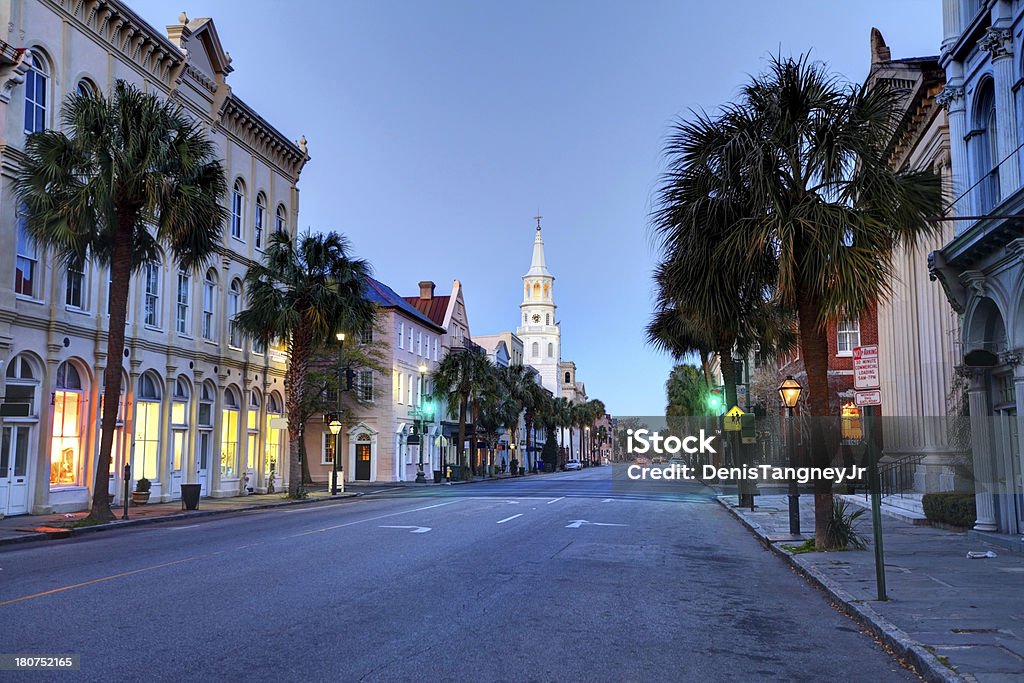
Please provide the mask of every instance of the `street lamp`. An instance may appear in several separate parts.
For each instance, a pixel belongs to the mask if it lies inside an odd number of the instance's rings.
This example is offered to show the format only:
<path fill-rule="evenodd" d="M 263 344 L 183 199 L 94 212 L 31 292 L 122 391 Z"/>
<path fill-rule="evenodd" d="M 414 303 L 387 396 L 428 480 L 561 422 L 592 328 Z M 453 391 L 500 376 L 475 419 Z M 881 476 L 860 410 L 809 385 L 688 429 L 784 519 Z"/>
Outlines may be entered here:
<path fill-rule="evenodd" d="M 509 462 L 509 467 L 511 476 L 517 476 L 519 471 L 513 471 L 513 463 L 519 464 L 518 463 L 515 458 L 516 443 L 514 441 L 509 444 L 509 447 L 511 452 Z"/>
<path fill-rule="evenodd" d="M 791 467 L 795 474 L 796 462 L 795 433 L 793 423 L 793 412 L 802 391 L 802 386 L 792 376 L 788 376 L 778 388 L 779 396 L 786 407 L 788 416 L 787 439 L 789 443 L 789 459 Z M 795 476 L 791 476 L 789 481 L 788 494 L 788 506 L 790 534 L 794 536 L 800 536 L 799 493 Z"/>
<path fill-rule="evenodd" d="M 336 495 L 338 491 L 338 483 L 340 467 L 341 447 L 341 440 L 342 392 L 344 377 L 343 351 L 345 336 L 345 332 L 338 331 L 335 336 L 339 343 L 339 350 L 338 363 L 339 361 L 337 396 L 337 412 L 329 423 L 329 428 L 335 439 L 335 444 L 332 471 L 331 495 Z M 342 492 L 344 486 L 342 482 Z"/>
<path fill-rule="evenodd" d="M 415 483 L 426 483 L 424 469 L 423 454 L 426 437 L 426 417 L 423 400 L 426 387 L 425 379 L 428 368 L 425 362 L 421 361 L 418 367 L 420 377 L 419 396 L 419 413 L 421 429 L 419 448 L 419 455 L 418 470 Z"/>

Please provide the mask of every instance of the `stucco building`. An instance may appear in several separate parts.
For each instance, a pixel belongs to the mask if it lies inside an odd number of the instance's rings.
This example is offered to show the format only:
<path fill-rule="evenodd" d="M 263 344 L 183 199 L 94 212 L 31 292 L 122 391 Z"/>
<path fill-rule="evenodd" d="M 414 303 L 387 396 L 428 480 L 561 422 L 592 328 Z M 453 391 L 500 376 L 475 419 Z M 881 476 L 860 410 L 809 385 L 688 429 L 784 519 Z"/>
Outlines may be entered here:
<path fill-rule="evenodd" d="M 170 261 L 144 266 L 132 282 L 127 322 L 122 405 L 111 465 L 111 491 L 120 496 L 122 465 L 131 461 L 133 481 L 144 476 L 152 481 L 152 501 L 177 499 L 181 483 L 199 482 L 205 495 L 226 496 L 264 489 L 287 476 L 286 438 L 281 425 L 284 402 L 283 353 L 246 343 L 227 320 L 244 305 L 243 277 L 248 265 L 259 258 L 272 231 L 295 232 L 299 202 L 298 179 L 308 157 L 304 142 L 292 142 L 233 92 L 228 80 L 234 68 L 211 19 L 191 19 L 183 14 L 163 32 L 149 25 L 118 0 L 2 0 L 0 14 L 0 242 L 11 247 L 0 251 L 0 331 L 2 451 L 0 455 L 0 514 L 80 510 L 89 506 L 99 439 L 99 409 L 106 355 L 109 271 L 91 262 L 80 272 L 70 272 L 26 234 L 12 191 L 12 180 L 21 162 L 27 134 L 59 126 L 62 104 L 70 92 L 109 91 L 119 78 L 162 97 L 173 97 L 208 133 L 225 168 L 229 191 L 221 252 L 200 272 L 181 272 Z"/>

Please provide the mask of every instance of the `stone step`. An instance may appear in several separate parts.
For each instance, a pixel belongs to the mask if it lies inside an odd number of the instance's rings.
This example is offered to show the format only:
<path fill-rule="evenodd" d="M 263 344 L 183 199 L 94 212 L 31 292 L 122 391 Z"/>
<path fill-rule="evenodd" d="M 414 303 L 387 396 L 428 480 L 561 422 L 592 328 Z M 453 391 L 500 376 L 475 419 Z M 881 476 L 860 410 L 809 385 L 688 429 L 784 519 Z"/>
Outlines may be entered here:
<path fill-rule="evenodd" d="M 882 499 L 881 511 L 884 515 L 904 521 L 916 525 L 923 525 L 927 524 L 927 520 L 923 512 L 918 512 L 905 508 L 892 505 L 888 502 L 892 498 L 891 496 Z M 844 494 L 839 496 L 849 502 L 870 510 L 871 506 L 870 497 L 866 497 L 862 495 L 854 495 Z"/>

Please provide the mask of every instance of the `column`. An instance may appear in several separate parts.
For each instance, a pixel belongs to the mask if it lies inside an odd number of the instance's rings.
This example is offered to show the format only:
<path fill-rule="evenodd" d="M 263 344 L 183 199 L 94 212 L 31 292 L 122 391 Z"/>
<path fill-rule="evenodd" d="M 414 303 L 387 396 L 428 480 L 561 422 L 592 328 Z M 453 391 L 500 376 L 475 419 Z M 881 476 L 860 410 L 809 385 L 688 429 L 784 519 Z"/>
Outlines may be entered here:
<path fill-rule="evenodd" d="M 989 27 L 978 43 L 979 47 L 990 54 L 994 70 L 994 86 L 997 124 L 997 142 L 998 157 L 993 163 L 1003 162 L 999 167 L 1000 199 L 1009 196 L 1019 188 L 1019 163 L 1014 154 L 1017 146 L 1017 123 L 1013 91 L 1014 75 L 1012 33 L 1009 28 L 997 27 Z"/>
<path fill-rule="evenodd" d="M 202 382 L 203 370 L 193 369 L 192 374 L 192 384 L 191 399 L 188 412 L 188 424 L 186 457 L 183 466 L 186 470 L 183 476 L 183 483 L 199 483 L 197 478 L 198 466 L 199 431 L 198 424 L 198 410 L 202 392 Z"/>
<path fill-rule="evenodd" d="M 957 199 L 969 186 L 965 138 L 966 132 L 966 107 L 964 99 L 964 90 L 960 82 L 960 64 L 954 62 L 946 69 L 950 80 L 936 98 L 937 103 L 946 107 L 950 139 L 950 153 L 952 170 L 951 187 L 952 198 Z M 966 195 L 952 205 L 952 215 L 970 215 L 970 196 Z M 957 234 L 963 232 L 970 224 L 966 221 L 957 221 L 955 229 Z"/>
<path fill-rule="evenodd" d="M 993 453 L 988 405 L 986 372 L 978 370 L 970 370 L 969 406 L 976 500 L 977 517 L 974 529 L 981 531 L 996 531 L 998 527 L 995 514 Z"/>
<path fill-rule="evenodd" d="M 961 21 L 960 18 L 960 0 L 943 0 L 942 6 L 943 28 L 943 34 L 942 49 L 944 52 L 950 49 L 959 37 Z"/>

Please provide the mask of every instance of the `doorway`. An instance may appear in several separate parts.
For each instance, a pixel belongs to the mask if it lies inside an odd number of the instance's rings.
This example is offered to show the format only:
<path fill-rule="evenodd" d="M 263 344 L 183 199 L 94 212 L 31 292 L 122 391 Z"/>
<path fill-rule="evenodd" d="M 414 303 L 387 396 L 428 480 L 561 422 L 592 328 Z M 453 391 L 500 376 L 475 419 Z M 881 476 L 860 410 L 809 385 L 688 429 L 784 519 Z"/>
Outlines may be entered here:
<path fill-rule="evenodd" d="M 371 474 L 371 444 L 359 443 L 355 446 L 356 452 L 356 458 L 355 479 L 359 481 L 369 481 Z"/>
<path fill-rule="evenodd" d="M 2 434 L 2 443 L 0 443 L 0 512 L 6 515 L 28 514 L 28 496 L 29 490 L 27 474 L 29 440 L 31 427 L 27 426 L 4 426 Z"/>

